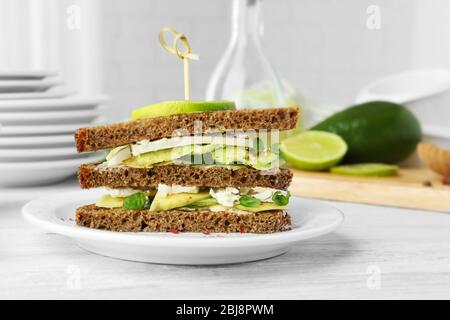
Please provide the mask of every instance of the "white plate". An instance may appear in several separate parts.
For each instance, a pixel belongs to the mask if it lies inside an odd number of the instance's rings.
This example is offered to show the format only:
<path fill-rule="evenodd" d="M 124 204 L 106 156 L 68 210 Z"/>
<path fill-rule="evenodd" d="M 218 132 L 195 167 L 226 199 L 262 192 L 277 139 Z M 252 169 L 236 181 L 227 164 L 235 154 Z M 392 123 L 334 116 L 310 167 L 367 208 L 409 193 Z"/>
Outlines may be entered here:
<path fill-rule="evenodd" d="M 34 92 L 12 93 L 4 93 L 0 94 L 0 103 L 4 100 L 15 100 L 50 99 L 63 98 L 76 93 L 75 91 L 67 89 L 60 88 L 56 88 L 52 90 L 40 92 Z"/>
<path fill-rule="evenodd" d="M 294 225 L 292 230 L 273 234 L 214 234 L 206 235 L 199 233 L 131 233 L 106 231 L 77 226 L 74 222 L 74 216 L 76 208 L 83 205 L 95 202 L 103 192 L 99 190 L 86 190 L 48 196 L 32 201 L 24 206 L 23 213 L 26 220 L 35 225 L 47 231 L 64 235 L 74 239 L 80 247 L 98 254 L 126 260 L 157 263 L 198 265 L 235 263 L 258 260 L 276 256 L 288 251 L 295 243 L 325 234 L 334 230 L 343 222 L 344 216 L 339 210 L 315 200 L 306 200 L 293 197 L 290 206 Z"/>
<path fill-rule="evenodd" d="M 71 123 L 73 124 L 84 123 L 88 124 L 95 119 L 99 115 L 100 111 L 99 109 L 95 109 L 91 110 L 82 110 L 56 111 L 34 112 L 0 112 L 0 124 L 6 125 L 10 124 L 18 124 L 16 125 L 33 123 L 41 125 L 48 124 L 54 124 Z"/>
<path fill-rule="evenodd" d="M 72 124 L 54 125 L 22 125 L 0 126 L 0 137 L 2 137 L 2 133 L 4 135 L 40 135 L 44 134 L 65 133 L 73 133 L 79 128 L 84 127 L 90 124 L 90 121 L 86 121 L 85 123 Z"/>
<path fill-rule="evenodd" d="M 8 100 L 0 100 L 0 112 L 35 111 L 43 111 L 47 110 L 54 111 L 58 110 L 62 111 L 69 110 L 92 109 L 96 108 L 100 104 L 108 100 L 107 96 L 100 95 L 95 96 L 74 96 L 61 99 L 39 99 L 17 100 L 10 101 Z"/>
<path fill-rule="evenodd" d="M 79 166 L 84 163 L 98 162 L 103 160 L 105 157 L 105 152 L 101 152 L 85 155 L 79 155 L 79 157 L 72 159 L 45 161 L 15 162 L 7 162 L 9 163 L 0 162 L 0 186 L 7 187 L 42 185 L 56 182 L 75 174 Z"/>
<path fill-rule="evenodd" d="M 36 80 L 0 80 L 0 93 L 7 93 L 30 92 L 36 92 L 48 90 L 49 88 L 62 83 L 62 81 L 57 79 L 44 79 L 42 80 L 38 79 Z"/>
<path fill-rule="evenodd" d="M 77 156 L 77 152 L 74 146 L 70 147 L 64 147 L 42 148 L 22 148 L 6 149 L 0 148 L 0 161 L 9 160 L 19 161 L 26 160 L 26 161 L 33 160 L 51 159 L 60 158 L 73 158 Z"/>
<path fill-rule="evenodd" d="M 54 71 L 48 70 L 2 70 L 4 71 L 0 71 L 0 79 L 41 79 L 46 77 L 55 76 L 58 74 Z"/>
<path fill-rule="evenodd" d="M 4 137 L 0 136 L 0 148 L 9 147 L 32 147 L 37 148 L 47 146 L 75 146 L 74 134 L 66 134 L 64 135 L 47 135 L 27 137 Z"/>

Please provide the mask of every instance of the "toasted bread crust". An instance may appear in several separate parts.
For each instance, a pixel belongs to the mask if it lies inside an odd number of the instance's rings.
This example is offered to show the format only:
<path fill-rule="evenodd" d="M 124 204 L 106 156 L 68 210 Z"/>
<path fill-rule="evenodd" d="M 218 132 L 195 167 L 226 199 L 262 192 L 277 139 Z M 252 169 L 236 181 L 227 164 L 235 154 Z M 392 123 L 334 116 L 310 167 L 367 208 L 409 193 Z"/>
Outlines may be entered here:
<path fill-rule="evenodd" d="M 105 186 L 112 188 L 142 188 L 155 187 L 159 184 L 190 186 L 199 186 L 223 188 L 226 187 L 263 187 L 283 190 L 287 189 L 292 179 L 293 173 L 288 169 L 282 168 L 270 174 L 263 171 L 259 171 L 248 167 L 242 167 L 238 169 L 229 169 L 225 167 L 213 166 L 209 167 L 185 165 L 177 165 L 157 166 L 149 169 L 124 167 L 99 169 L 96 164 L 86 164 L 79 167 L 78 176 L 81 187 L 85 189 Z"/>
<path fill-rule="evenodd" d="M 200 126 L 194 122 L 200 121 L 202 133 L 212 129 L 221 131 L 232 130 L 248 130 L 252 129 L 256 130 L 260 129 L 275 130 L 287 130 L 295 128 L 298 117 L 299 111 L 298 107 L 290 107 L 288 108 L 252 109 L 233 110 L 198 113 L 191 113 L 162 117 L 145 119 L 89 128 L 82 128 L 77 130 L 75 134 L 76 145 L 78 152 L 92 151 L 110 148 L 128 144 L 135 143 L 141 140 L 154 140 L 171 137 L 176 130 L 183 130 L 185 134 L 194 134 L 194 129 L 199 130 Z"/>
<path fill-rule="evenodd" d="M 111 209 L 98 207 L 93 204 L 77 208 L 76 215 L 76 223 L 81 226 L 92 228 L 123 232 L 187 232 L 220 233 L 231 233 L 235 232 L 248 233 L 271 233 L 284 231 L 290 228 L 291 220 L 289 215 L 281 210 L 277 210 L 255 213 L 241 214 L 237 214 L 224 211 L 219 212 L 203 211 L 186 211 L 176 210 L 157 212 L 151 212 L 147 210 L 130 210 L 122 208 L 115 208 Z"/>

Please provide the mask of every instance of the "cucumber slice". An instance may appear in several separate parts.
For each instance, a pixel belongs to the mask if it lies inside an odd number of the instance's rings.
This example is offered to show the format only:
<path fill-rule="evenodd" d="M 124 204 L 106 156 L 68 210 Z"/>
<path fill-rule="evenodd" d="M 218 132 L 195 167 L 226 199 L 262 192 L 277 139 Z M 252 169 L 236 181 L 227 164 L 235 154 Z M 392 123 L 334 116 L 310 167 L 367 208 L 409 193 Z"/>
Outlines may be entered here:
<path fill-rule="evenodd" d="M 378 163 L 362 163 L 364 164 L 345 165 L 333 167 L 330 171 L 333 173 L 348 175 L 359 176 L 376 176 L 374 177 L 391 176 L 396 175 L 398 170 L 398 166 L 394 165 L 390 165 Z"/>
<path fill-rule="evenodd" d="M 142 168 L 149 168 L 156 164 L 175 160 L 187 155 L 193 155 L 191 154 L 201 155 L 213 151 L 215 147 L 214 145 L 190 145 L 186 146 L 178 147 L 168 149 L 164 149 L 150 152 L 142 154 L 124 161 L 123 164 L 129 167 Z"/>
<path fill-rule="evenodd" d="M 186 206 L 186 207 L 191 208 L 206 208 L 218 204 L 217 200 L 213 198 L 209 198 L 207 199 L 201 200 Z"/>
<path fill-rule="evenodd" d="M 165 197 L 159 197 L 157 193 L 150 207 L 150 211 L 165 211 L 181 207 L 184 207 L 190 204 L 192 204 L 201 200 L 207 199 L 210 197 L 209 193 L 205 192 L 203 193 L 182 193 L 172 194 Z"/>
<path fill-rule="evenodd" d="M 150 105 L 137 109 L 132 112 L 132 120 L 168 116 L 178 114 L 198 112 L 209 112 L 223 110 L 236 110 L 235 103 L 231 101 L 207 101 L 203 102 L 185 101 L 168 101 Z"/>
<path fill-rule="evenodd" d="M 241 205 L 237 205 L 233 207 L 240 210 L 241 210 L 253 212 L 257 212 L 275 210 L 285 210 L 289 207 L 287 205 L 285 206 L 281 206 L 274 203 L 267 202 L 263 202 L 257 207 L 248 207 Z"/>
<path fill-rule="evenodd" d="M 125 197 L 113 197 L 109 195 L 105 195 L 101 197 L 95 204 L 97 207 L 108 208 L 121 208 L 125 199 Z"/>

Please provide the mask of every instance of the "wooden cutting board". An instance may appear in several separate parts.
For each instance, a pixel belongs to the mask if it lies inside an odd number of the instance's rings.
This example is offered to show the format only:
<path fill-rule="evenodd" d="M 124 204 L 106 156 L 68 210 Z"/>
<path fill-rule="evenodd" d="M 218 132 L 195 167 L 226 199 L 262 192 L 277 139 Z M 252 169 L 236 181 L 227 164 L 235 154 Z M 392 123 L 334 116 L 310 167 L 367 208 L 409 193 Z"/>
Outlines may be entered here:
<path fill-rule="evenodd" d="M 398 176 L 392 177 L 357 177 L 340 175 L 323 172 L 307 172 L 294 169 L 294 177 L 290 189 L 292 194 L 299 196 L 331 200 L 335 200 L 371 204 L 382 205 L 429 210 L 446 212 L 450 212 L 450 186 L 442 184 L 442 178 L 426 168 L 405 168 L 399 170 Z"/>

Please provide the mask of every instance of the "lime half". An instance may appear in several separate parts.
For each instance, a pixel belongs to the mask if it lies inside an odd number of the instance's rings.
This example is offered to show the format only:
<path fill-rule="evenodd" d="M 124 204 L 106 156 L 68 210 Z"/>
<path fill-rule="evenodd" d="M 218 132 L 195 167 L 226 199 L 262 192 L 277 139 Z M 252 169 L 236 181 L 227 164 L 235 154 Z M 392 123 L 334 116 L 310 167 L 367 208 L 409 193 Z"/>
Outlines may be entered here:
<path fill-rule="evenodd" d="M 307 170 L 325 170 L 339 163 L 347 152 L 347 145 L 343 139 L 336 134 L 320 131 L 307 131 L 288 138 L 281 143 L 280 150 L 283 157 L 296 168 Z"/>
<path fill-rule="evenodd" d="M 167 101 L 159 103 L 150 105 L 137 109 L 132 112 L 132 119 L 136 120 L 140 119 L 167 116 L 178 114 L 198 112 L 208 112 L 222 110 L 233 110 L 236 108 L 234 102 L 230 101 L 207 101 L 203 102 L 187 101 Z"/>
<path fill-rule="evenodd" d="M 397 174 L 398 166 L 394 165 L 390 165 L 379 163 L 361 163 L 363 164 L 346 165 L 338 166 L 331 168 L 330 172 L 334 173 L 357 176 L 375 176 L 379 177 L 384 176 L 391 176 Z"/>

